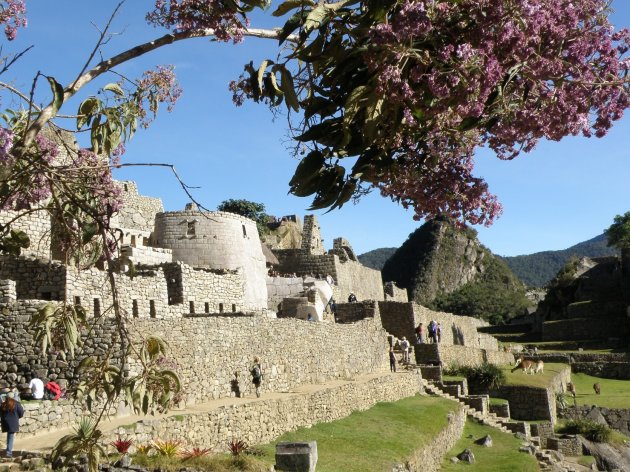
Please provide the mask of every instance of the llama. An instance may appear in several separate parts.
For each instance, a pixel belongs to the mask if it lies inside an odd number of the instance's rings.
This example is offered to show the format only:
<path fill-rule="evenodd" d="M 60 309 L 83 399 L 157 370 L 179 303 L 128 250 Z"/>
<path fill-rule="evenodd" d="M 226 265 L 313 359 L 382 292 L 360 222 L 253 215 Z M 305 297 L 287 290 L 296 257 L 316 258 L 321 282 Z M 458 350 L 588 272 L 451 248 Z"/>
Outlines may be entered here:
<path fill-rule="evenodd" d="M 524 373 L 529 374 L 544 373 L 544 363 L 541 359 L 536 361 L 529 359 L 525 359 L 521 357 L 516 362 L 515 367 L 510 372 L 514 372 L 520 368 Z"/>

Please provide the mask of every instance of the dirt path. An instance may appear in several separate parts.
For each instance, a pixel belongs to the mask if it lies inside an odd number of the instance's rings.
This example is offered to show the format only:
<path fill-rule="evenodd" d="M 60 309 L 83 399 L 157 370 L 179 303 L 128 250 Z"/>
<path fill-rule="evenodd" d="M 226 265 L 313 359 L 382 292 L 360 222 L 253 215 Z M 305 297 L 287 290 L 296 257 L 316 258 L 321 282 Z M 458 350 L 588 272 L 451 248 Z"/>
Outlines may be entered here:
<path fill-rule="evenodd" d="M 390 375 L 389 370 L 366 375 L 358 376 L 350 380 L 334 380 L 319 384 L 309 384 L 303 385 L 289 392 L 263 392 L 261 399 L 254 396 L 242 398 L 227 397 L 209 401 L 184 408 L 172 410 L 166 415 L 145 416 L 141 415 L 130 415 L 111 418 L 101 422 L 100 428 L 105 433 L 124 425 L 128 425 L 143 420 L 157 419 L 177 415 L 183 415 L 191 413 L 207 412 L 217 408 L 229 405 L 241 405 L 265 400 L 289 398 L 294 396 L 311 394 L 318 391 L 353 383 L 363 383 L 375 378 L 385 375 Z M 18 433 L 16 437 L 14 450 L 35 451 L 43 452 L 50 450 L 61 437 L 73 432 L 73 428 L 65 428 L 56 431 L 22 438 Z"/>

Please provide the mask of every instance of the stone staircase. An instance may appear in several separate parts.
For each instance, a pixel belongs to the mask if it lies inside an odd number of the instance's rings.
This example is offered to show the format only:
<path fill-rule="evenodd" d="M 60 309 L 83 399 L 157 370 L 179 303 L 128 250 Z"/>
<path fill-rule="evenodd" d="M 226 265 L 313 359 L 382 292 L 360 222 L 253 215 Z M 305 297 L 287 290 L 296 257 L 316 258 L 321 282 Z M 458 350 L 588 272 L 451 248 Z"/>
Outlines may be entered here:
<path fill-rule="evenodd" d="M 540 447 L 540 437 L 530 435 L 527 423 L 521 422 L 517 422 L 499 417 L 495 414 L 488 411 L 481 411 L 467 404 L 467 395 L 455 395 L 446 392 L 439 386 L 439 382 L 431 380 L 427 381 L 425 380 L 424 385 L 425 389 L 428 393 L 458 402 L 463 406 L 466 414 L 477 422 L 484 425 L 492 427 L 505 433 L 512 433 L 524 441 L 520 451 L 529 453 L 535 456 L 538 462 L 541 471 L 566 472 L 581 472 L 588 469 L 582 468 L 576 464 L 570 464 L 563 461 L 561 456 L 555 451 L 545 450 Z M 453 391 L 452 386 L 446 386 L 448 390 Z"/>

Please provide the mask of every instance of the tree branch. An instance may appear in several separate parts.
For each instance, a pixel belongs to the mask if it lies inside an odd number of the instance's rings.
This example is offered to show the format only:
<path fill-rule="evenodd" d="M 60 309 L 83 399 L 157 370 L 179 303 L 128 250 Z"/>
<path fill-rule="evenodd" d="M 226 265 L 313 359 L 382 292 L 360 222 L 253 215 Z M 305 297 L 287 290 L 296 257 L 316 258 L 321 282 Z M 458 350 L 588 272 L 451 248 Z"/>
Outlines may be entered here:
<path fill-rule="evenodd" d="M 198 37 L 208 37 L 214 35 L 214 29 L 206 29 L 198 31 L 173 33 L 165 35 L 152 41 L 141 44 L 101 62 L 78 78 L 70 85 L 64 89 L 63 101 L 65 102 L 78 92 L 81 88 L 102 74 L 119 65 L 148 53 L 161 47 L 183 40 Z M 37 118 L 28 128 L 24 136 L 23 147 L 27 148 L 42 129 L 55 115 L 55 110 L 52 102 L 43 109 Z M 250 28 L 245 31 L 243 35 L 267 39 L 278 39 L 281 32 L 281 28 L 267 29 Z M 297 36 L 290 36 L 287 41 L 298 41 Z"/>

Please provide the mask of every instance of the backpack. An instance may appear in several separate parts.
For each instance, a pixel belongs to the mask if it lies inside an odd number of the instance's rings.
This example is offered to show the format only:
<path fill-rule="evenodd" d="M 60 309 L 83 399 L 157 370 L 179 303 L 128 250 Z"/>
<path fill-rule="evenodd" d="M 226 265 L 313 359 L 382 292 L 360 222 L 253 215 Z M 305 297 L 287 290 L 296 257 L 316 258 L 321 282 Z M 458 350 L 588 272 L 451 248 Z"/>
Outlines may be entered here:
<path fill-rule="evenodd" d="M 251 374 L 254 379 L 258 379 L 262 377 L 261 373 L 260 368 L 258 365 L 254 365 L 251 370 Z"/>

